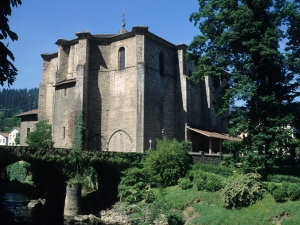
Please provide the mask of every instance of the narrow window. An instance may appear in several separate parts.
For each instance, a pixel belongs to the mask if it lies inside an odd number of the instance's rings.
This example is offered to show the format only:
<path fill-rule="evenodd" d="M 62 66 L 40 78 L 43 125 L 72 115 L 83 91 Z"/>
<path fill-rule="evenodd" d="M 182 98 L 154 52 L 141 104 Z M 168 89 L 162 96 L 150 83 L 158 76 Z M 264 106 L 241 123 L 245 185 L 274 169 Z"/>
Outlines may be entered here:
<path fill-rule="evenodd" d="M 119 50 L 119 70 L 125 70 L 125 48 L 123 47 L 122 46 Z"/>
<path fill-rule="evenodd" d="M 66 95 L 67 90 L 65 86 L 64 91 L 64 96 L 66 96 Z"/>
<path fill-rule="evenodd" d="M 64 140 L 65 138 L 65 127 L 63 127 L 63 135 L 62 136 Z"/>
<path fill-rule="evenodd" d="M 30 133 L 30 128 L 27 128 L 27 137 Z"/>
<path fill-rule="evenodd" d="M 162 77 L 164 74 L 164 55 L 162 51 L 159 55 L 159 73 Z"/>

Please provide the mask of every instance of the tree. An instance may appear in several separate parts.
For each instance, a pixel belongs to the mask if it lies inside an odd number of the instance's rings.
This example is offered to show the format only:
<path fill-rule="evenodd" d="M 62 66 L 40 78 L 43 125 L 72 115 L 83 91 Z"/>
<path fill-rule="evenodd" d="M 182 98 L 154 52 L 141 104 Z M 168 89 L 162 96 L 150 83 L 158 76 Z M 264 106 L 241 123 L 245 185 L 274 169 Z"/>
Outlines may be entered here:
<path fill-rule="evenodd" d="M 228 118 L 230 122 L 228 126 L 229 134 L 233 136 L 245 134 L 242 144 L 242 148 L 246 154 L 246 161 L 249 166 L 262 166 L 267 170 L 274 165 L 274 156 L 282 157 L 282 150 L 287 148 L 291 138 L 291 130 L 286 129 L 286 125 L 294 121 L 292 109 L 298 104 L 292 101 L 298 96 L 300 64 L 300 44 L 299 39 L 300 29 L 299 0 L 290 1 L 282 0 L 199 0 L 199 11 L 191 14 L 190 19 L 200 29 L 200 35 L 195 37 L 189 47 L 190 53 L 189 57 L 196 60 L 198 69 L 190 79 L 192 83 L 197 83 L 207 75 L 211 76 L 216 87 L 220 86 L 220 77 L 226 79 L 228 83 L 225 88 L 220 87 L 220 93 L 214 103 L 214 109 L 220 115 L 228 112 L 229 106 L 233 106 L 236 100 L 242 100 L 243 105 L 232 112 Z M 281 40 L 287 41 L 284 49 L 280 49 Z"/>
<path fill-rule="evenodd" d="M 8 24 L 8 16 L 11 16 L 11 12 L 12 12 L 11 8 L 22 4 L 22 0 L 5 0 L 0 2 L 0 32 L 1 30 L 0 37 L 0 41 L 1 39 L 0 46 L 0 83 L 3 87 L 5 81 L 7 81 L 9 86 L 10 85 L 14 83 L 15 77 L 17 74 L 17 70 L 16 68 L 10 60 L 14 61 L 14 57 L 12 53 L 7 47 L 8 47 L 8 43 L 5 45 L 2 40 L 7 39 L 8 36 L 12 41 L 18 40 L 18 38 L 17 34 L 10 30 L 10 28 Z"/>
<path fill-rule="evenodd" d="M 47 120 L 39 120 L 35 125 L 35 130 L 29 134 L 28 134 L 26 142 L 29 146 L 43 148 L 48 148 L 53 146 L 53 144 L 51 134 L 51 129 L 52 131 L 51 125 L 49 125 Z"/>

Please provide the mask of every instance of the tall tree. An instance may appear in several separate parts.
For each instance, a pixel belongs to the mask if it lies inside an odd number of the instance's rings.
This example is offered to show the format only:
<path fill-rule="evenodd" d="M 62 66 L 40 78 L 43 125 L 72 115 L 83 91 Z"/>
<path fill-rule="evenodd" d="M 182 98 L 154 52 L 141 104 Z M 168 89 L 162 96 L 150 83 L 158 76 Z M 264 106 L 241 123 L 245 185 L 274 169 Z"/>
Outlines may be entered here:
<path fill-rule="evenodd" d="M 299 39 L 300 33 L 299 0 L 290 1 L 286 0 L 199 0 L 199 11 L 191 14 L 190 19 L 200 29 L 200 35 L 196 36 L 189 47 L 190 57 L 196 60 L 198 69 L 190 78 L 192 82 L 197 83 L 207 75 L 211 75 L 215 86 L 220 86 L 220 76 L 227 79 L 228 85 L 220 90 L 220 94 L 215 103 L 215 111 L 220 114 L 228 113 L 229 106 L 234 105 L 235 101 L 242 100 L 243 105 L 229 115 L 230 122 L 228 126 L 230 135 L 245 135 L 242 142 L 246 157 L 246 162 L 251 166 L 263 166 L 267 170 L 274 165 L 274 155 L 282 156 L 283 151 L 288 149 L 288 144 L 291 137 L 291 130 L 286 129 L 286 125 L 294 121 L 292 109 L 296 106 L 294 100 L 298 95 L 300 66 L 299 53 L 300 45 Z M 282 41 L 287 43 L 285 47 L 281 46 Z"/>
<path fill-rule="evenodd" d="M 18 38 L 17 34 L 10 30 L 10 28 L 8 24 L 8 20 L 9 21 L 7 17 L 12 15 L 11 14 L 12 10 L 11 9 L 12 7 L 16 7 L 21 4 L 22 4 L 21 0 L 1 0 L 0 3 L 0 41 L 1 39 L 0 46 L 0 83 L 3 87 L 5 81 L 9 82 L 8 83 L 8 86 L 14 83 L 15 77 L 17 74 L 17 70 L 16 68 L 10 60 L 14 61 L 14 57 L 12 52 L 8 49 L 8 43 L 6 44 L 2 43 L 4 42 L 2 41 L 8 37 L 13 41 L 18 40 Z"/>

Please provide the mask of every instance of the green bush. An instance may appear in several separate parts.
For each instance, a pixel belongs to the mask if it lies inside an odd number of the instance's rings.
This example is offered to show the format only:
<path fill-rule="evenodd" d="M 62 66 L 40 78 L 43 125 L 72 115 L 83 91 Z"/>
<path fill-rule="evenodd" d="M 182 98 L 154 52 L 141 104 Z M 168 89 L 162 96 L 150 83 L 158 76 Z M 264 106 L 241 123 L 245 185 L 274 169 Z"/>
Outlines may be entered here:
<path fill-rule="evenodd" d="M 222 177 L 215 174 L 212 174 L 208 173 L 206 179 L 205 188 L 207 191 L 214 192 L 219 190 L 223 188 L 223 186 Z"/>
<path fill-rule="evenodd" d="M 285 189 L 281 186 L 279 186 L 279 187 L 275 189 L 272 193 L 273 198 L 274 196 L 275 201 L 280 202 L 282 202 L 286 200 L 287 195 L 286 190 L 283 190 Z"/>
<path fill-rule="evenodd" d="M 206 164 L 198 163 L 193 166 L 193 170 L 200 170 L 205 172 L 209 172 L 212 173 L 217 174 L 228 177 L 232 175 L 233 175 L 233 170 L 229 168 L 221 166 L 215 166 Z"/>
<path fill-rule="evenodd" d="M 134 167 L 129 169 L 122 172 L 122 177 L 120 182 L 118 186 L 118 196 L 122 199 L 120 200 L 125 200 L 126 202 L 133 203 L 140 201 L 145 197 L 147 184 L 146 179 L 144 175 L 144 170 L 139 168 Z"/>
<path fill-rule="evenodd" d="M 235 178 L 230 180 L 222 191 L 221 196 L 222 194 L 222 203 L 224 207 L 231 208 L 238 208 L 243 206 L 247 206 L 254 203 L 262 198 L 262 191 L 260 180 L 261 179 L 261 175 L 256 173 L 247 173 L 249 174 L 235 176 Z"/>
<path fill-rule="evenodd" d="M 288 196 L 290 199 L 291 200 L 298 200 L 300 196 L 300 188 L 298 184 L 291 183 L 288 188 Z"/>
<path fill-rule="evenodd" d="M 268 192 L 272 194 L 280 185 L 280 184 L 272 182 L 266 182 L 266 187 L 268 188 L 266 188 Z"/>
<path fill-rule="evenodd" d="M 148 151 L 144 162 L 144 166 L 145 172 L 152 184 L 161 187 L 171 186 L 177 184 L 178 179 L 185 176 L 191 165 L 191 160 L 187 150 L 188 142 L 183 142 L 179 143 L 175 138 L 171 141 L 166 139 L 162 141 L 157 139 L 157 151 Z"/>
<path fill-rule="evenodd" d="M 193 185 L 193 184 L 190 180 L 189 178 L 179 178 L 178 182 L 179 188 L 180 186 L 183 190 L 190 189 Z"/>
<path fill-rule="evenodd" d="M 198 170 L 192 170 L 192 173 L 190 173 L 190 177 L 191 175 L 193 179 L 193 182 L 196 186 L 198 190 L 204 190 L 205 188 L 206 181 L 207 175 L 206 173 Z"/>
<path fill-rule="evenodd" d="M 217 191 L 223 188 L 223 177 L 219 175 L 207 172 L 203 172 L 200 170 L 194 170 L 193 177 L 193 182 L 196 186 L 198 190 L 205 190 L 210 191 L 212 192 Z"/>
<path fill-rule="evenodd" d="M 271 182 L 280 183 L 286 182 L 291 183 L 300 183 L 300 178 L 294 176 L 286 175 L 271 174 L 267 176 L 267 181 Z"/>

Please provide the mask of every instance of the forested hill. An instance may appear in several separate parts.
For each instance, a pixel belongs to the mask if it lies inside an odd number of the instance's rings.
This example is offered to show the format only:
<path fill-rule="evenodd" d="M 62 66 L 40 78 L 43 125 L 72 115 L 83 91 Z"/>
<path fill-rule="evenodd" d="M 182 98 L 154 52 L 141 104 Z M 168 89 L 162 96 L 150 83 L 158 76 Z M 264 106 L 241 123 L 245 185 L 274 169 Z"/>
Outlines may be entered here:
<path fill-rule="evenodd" d="M 0 115 L 1 113 L 4 118 L 9 118 L 19 113 L 31 110 L 39 108 L 38 107 L 38 98 L 39 90 L 38 88 L 26 89 L 7 89 L 3 88 L 5 89 L 0 90 Z"/>

